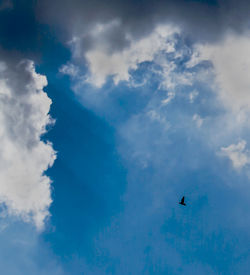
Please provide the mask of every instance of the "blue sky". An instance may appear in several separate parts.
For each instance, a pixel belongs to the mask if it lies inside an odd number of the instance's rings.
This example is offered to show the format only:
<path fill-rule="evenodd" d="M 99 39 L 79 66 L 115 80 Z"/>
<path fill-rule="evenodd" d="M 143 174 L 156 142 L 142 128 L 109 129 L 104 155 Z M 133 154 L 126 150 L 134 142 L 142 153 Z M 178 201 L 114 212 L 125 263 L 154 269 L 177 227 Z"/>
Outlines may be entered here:
<path fill-rule="evenodd" d="M 250 267 L 249 201 L 250 153 L 249 148 L 250 82 L 248 78 L 250 67 L 249 51 L 250 43 L 248 11 L 250 7 L 245 1 L 158 1 L 112 1 L 107 5 L 101 1 L 21 1 L 0 1 L 0 191 L 1 204 L 0 221 L 0 266 L 3 274 L 54 274 L 58 275 L 147 274 L 247 274 Z M 188 206 L 182 207 L 178 203 L 183 195 Z"/>

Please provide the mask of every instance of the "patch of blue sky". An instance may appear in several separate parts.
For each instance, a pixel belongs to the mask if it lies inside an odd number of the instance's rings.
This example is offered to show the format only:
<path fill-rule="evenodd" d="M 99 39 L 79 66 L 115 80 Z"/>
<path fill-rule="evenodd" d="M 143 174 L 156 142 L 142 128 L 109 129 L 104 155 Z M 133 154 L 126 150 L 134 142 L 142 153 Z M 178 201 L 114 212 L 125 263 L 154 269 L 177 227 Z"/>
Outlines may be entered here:
<path fill-rule="evenodd" d="M 121 156 L 123 166 L 126 172 L 126 190 L 120 193 L 123 207 L 109 220 L 109 224 L 100 226 L 98 231 L 86 236 L 92 238 L 95 253 L 90 255 L 87 246 L 81 249 L 87 249 L 82 270 L 89 274 L 179 274 L 184 272 L 188 274 L 216 274 L 220 273 L 233 274 L 238 272 L 239 265 L 244 269 L 248 259 L 247 253 L 248 249 L 247 216 L 245 209 L 248 200 L 245 188 L 248 176 L 232 170 L 230 163 L 219 158 L 209 145 L 209 136 L 205 136 L 208 132 L 219 131 L 213 124 L 226 111 L 218 102 L 210 87 L 198 81 L 190 85 L 182 85 L 175 88 L 175 97 L 165 106 L 161 106 L 161 101 L 168 91 L 157 89 L 162 79 L 155 71 L 153 62 L 145 62 L 138 66 L 137 70 L 131 73 L 131 79 L 136 79 L 136 83 L 143 83 L 146 74 L 147 80 L 144 85 L 133 87 L 124 82 L 114 87 L 111 77 L 103 88 L 90 91 L 83 86 L 78 94 L 82 104 L 102 118 L 113 127 L 115 140 L 113 144 L 114 148 Z M 209 123 L 205 126 L 206 130 L 199 129 L 191 119 L 196 112 L 202 117 L 209 117 Z M 176 201 L 185 193 L 189 208 L 181 209 Z M 176 63 L 179 73 L 184 72 L 187 56 L 184 61 L 179 58 Z M 194 90 L 200 91 L 192 104 L 187 95 Z M 209 64 L 204 63 L 195 67 L 196 72 L 208 68 Z M 93 199 L 97 213 L 102 195 Z M 105 173 L 106 167 L 102 171 L 97 166 L 99 173 Z M 89 209 L 89 204 L 81 207 L 81 212 L 85 207 Z M 93 179 L 91 186 L 97 181 Z M 121 181 L 118 174 L 117 180 Z"/>
<path fill-rule="evenodd" d="M 52 100 L 51 114 L 56 120 L 55 126 L 43 137 L 53 142 L 58 157 L 54 165 L 47 173 L 53 181 L 53 203 L 51 209 L 51 219 L 46 232 L 41 235 L 41 242 L 36 243 L 35 249 L 41 251 L 45 245 L 45 253 L 33 261 L 40 267 L 48 257 L 59 256 L 59 266 L 52 270 L 52 274 L 57 269 L 63 274 L 62 267 L 71 274 L 178 274 L 182 273 L 193 274 L 243 273 L 247 267 L 249 235 L 247 233 L 249 226 L 246 212 L 249 192 L 245 189 L 248 176 L 232 170 L 230 162 L 219 158 L 209 146 L 209 137 L 218 130 L 216 119 L 226 113 L 208 84 L 196 79 L 191 85 L 178 85 L 174 87 L 175 96 L 164 106 L 162 102 L 172 90 L 160 87 L 164 77 L 162 67 L 154 62 L 144 62 L 138 65 L 138 69 L 130 72 L 131 76 L 130 83 L 122 82 L 115 86 L 111 76 L 100 90 L 81 82 L 76 94 L 72 92 L 69 78 L 60 76 L 57 72 L 58 68 L 70 58 L 69 52 L 51 37 L 50 41 L 46 41 L 42 59 L 46 61 L 46 65 L 37 66 L 38 71 L 46 75 L 49 83 L 46 91 Z M 192 47 L 180 37 L 176 36 L 176 47 L 182 54 L 178 57 L 161 53 L 161 57 L 175 64 L 174 74 L 190 73 L 194 74 L 209 68 L 210 64 L 205 62 L 190 69 L 185 67 L 192 53 Z M 187 198 L 188 208 L 183 209 L 176 203 L 184 193 Z M 205 119 L 200 129 L 193 121 L 194 113 Z M 249 136 L 246 129 L 243 135 L 232 133 L 227 142 L 233 141 L 235 136 Z M 32 229 L 24 229 L 17 238 L 24 241 L 26 232 Z M 9 248 L 19 250 L 9 245 L 12 235 L 9 230 L 6 238 Z M 194 90 L 199 91 L 191 104 L 189 95 Z M 81 66 L 81 74 L 86 73 L 86 67 Z M 6 262 L 6 270 L 12 266 Z M 20 253 L 9 258 L 19 257 Z"/>
<path fill-rule="evenodd" d="M 19 5 L 24 15 L 18 26 L 18 9 L 13 10 L 11 18 L 0 17 L 8 22 L 11 32 L 1 24 L 1 45 L 6 48 L 23 50 L 30 58 L 28 43 L 32 44 L 32 51 L 39 52 L 40 42 L 44 46 L 37 71 L 47 76 L 49 84 L 46 91 L 52 100 L 51 115 L 56 119 L 56 123 L 43 138 L 52 142 L 58 156 L 54 166 L 45 173 L 53 180 L 53 203 L 50 210 L 51 216 L 46 231 L 39 236 L 31 226 L 18 221 L 8 221 L 8 227 L 1 223 L 1 239 L 0 264 L 6 274 L 65 274 L 121 274 L 216 274 L 246 274 L 249 270 L 249 222 L 247 209 L 249 204 L 249 177 L 243 168 L 242 173 L 233 169 L 230 161 L 219 157 L 216 153 L 222 145 L 228 145 L 240 138 L 249 139 L 249 130 L 240 126 L 234 131 L 217 137 L 219 132 L 224 132 L 224 117 L 227 113 L 209 84 L 196 78 L 191 84 L 175 85 L 174 96 L 168 93 L 173 90 L 161 86 L 165 76 L 162 67 L 155 62 L 144 62 L 138 65 L 138 69 L 130 71 L 131 77 L 130 82 L 120 82 L 116 87 L 111 76 L 100 90 L 78 79 L 74 80 L 59 74 L 58 69 L 70 59 L 69 50 L 63 47 L 48 30 L 45 26 L 38 25 L 43 34 L 40 38 L 35 35 L 34 18 L 30 10 L 25 13 L 26 5 Z M 195 74 L 210 68 L 211 64 L 204 62 L 192 68 L 186 68 L 186 64 L 190 59 L 192 52 L 192 42 L 175 35 L 175 49 L 182 53 L 177 57 L 172 53 L 166 54 L 161 52 L 159 57 L 175 64 L 174 74 Z M 177 203 L 182 195 L 186 195 L 187 207 L 182 209 Z M 193 119 L 196 113 L 204 120 L 201 126 Z M 86 64 L 75 64 L 79 66 L 83 76 L 87 71 Z M 170 98 L 165 105 L 161 103 L 165 98 Z M 193 91 L 197 91 L 191 101 L 190 95 Z M 77 84 L 76 94 L 71 90 Z"/>
<path fill-rule="evenodd" d="M 77 261 L 77 257 L 84 258 L 90 262 L 95 253 L 94 240 L 95 235 L 109 223 L 113 216 L 117 214 L 121 210 L 123 206 L 120 198 L 125 190 L 126 182 L 126 172 L 122 166 L 120 157 L 115 150 L 114 130 L 107 123 L 85 108 L 78 102 L 73 92 L 70 90 L 69 79 L 59 77 L 51 77 L 53 74 L 53 63 L 52 65 L 52 72 L 48 76 L 49 85 L 46 91 L 54 103 L 51 109 L 51 116 L 57 119 L 54 126 L 44 137 L 52 142 L 58 154 L 57 160 L 55 164 L 47 173 L 53 181 L 53 203 L 51 209 L 51 218 L 46 231 L 42 235 L 47 244 L 50 246 L 56 255 L 60 256 L 64 266 L 64 269 L 70 272 L 76 268 L 75 274 L 82 274 L 78 267 L 73 264 Z M 40 70 L 49 72 L 50 68 L 40 67 Z"/>

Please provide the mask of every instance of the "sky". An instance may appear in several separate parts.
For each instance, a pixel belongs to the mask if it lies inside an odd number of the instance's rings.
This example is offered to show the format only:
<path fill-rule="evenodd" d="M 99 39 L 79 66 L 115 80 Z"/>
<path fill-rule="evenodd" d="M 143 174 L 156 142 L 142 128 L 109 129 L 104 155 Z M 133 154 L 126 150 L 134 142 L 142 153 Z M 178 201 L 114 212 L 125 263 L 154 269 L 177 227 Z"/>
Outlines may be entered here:
<path fill-rule="evenodd" d="M 0 0 L 0 267 L 2 275 L 107 275 L 165 275 L 248 274 L 250 267 L 250 218 L 249 213 L 250 179 L 250 38 L 249 1 L 243 0 L 108 0 L 53 0 Z M 178 205 L 183 195 L 187 206 Z"/>

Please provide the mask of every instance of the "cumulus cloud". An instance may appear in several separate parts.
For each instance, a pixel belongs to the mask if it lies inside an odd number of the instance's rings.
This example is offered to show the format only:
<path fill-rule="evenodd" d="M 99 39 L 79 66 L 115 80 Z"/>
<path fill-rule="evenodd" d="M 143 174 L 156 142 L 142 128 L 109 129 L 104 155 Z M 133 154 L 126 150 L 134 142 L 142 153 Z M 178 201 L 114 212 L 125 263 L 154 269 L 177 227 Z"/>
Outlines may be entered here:
<path fill-rule="evenodd" d="M 127 48 L 113 52 L 101 42 L 94 45 L 92 49 L 82 52 L 79 44 L 81 40 L 76 38 L 70 42 L 73 55 L 72 61 L 62 66 L 59 70 L 62 74 L 68 74 L 80 83 L 89 83 L 98 88 L 102 87 L 110 76 L 113 80 L 115 85 L 118 85 L 121 81 L 125 81 L 128 86 L 138 87 L 148 84 L 149 75 L 155 74 L 156 77 L 161 79 L 157 90 L 168 90 L 168 97 L 161 102 L 165 104 L 174 97 L 175 89 L 177 85 L 192 85 L 194 76 L 192 72 L 187 70 L 179 70 L 178 66 L 178 62 L 183 59 L 187 55 L 189 55 L 187 47 L 180 46 L 179 29 L 170 25 L 159 25 L 147 36 L 135 41 L 130 38 L 130 44 Z M 143 64 L 148 67 L 142 75 L 142 80 L 138 83 L 133 77 L 134 73 Z M 82 76 L 80 68 L 76 65 L 83 60 L 87 60 L 88 73 Z M 97 31 L 98 33 L 106 32 L 106 28 L 110 28 L 114 23 L 112 22 L 106 25 L 98 25 Z M 120 22 L 115 21 L 117 25 Z"/>
<path fill-rule="evenodd" d="M 244 102 L 243 97 L 247 92 L 249 84 L 245 77 L 249 65 L 247 60 L 249 45 L 249 39 L 244 35 L 249 23 L 249 18 L 246 11 L 249 10 L 249 3 L 243 0 L 239 1 L 229 0 L 223 1 L 213 5 L 205 2 L 199 3 L 195 1 L 157 1 L 157 3 L 145 0 L 139 9 L 135 1 L 111 1 L 107 6 L 100 0 L 92 1 L 68 0 L 56 1 L 52 3 L 47 1 L 39 2 L 37 8 L 37 13 L 41 19 L 48 23 L 57 24 L 61 27 L 63 41 L 71 48 L 73 59 L 88 66 L 90 72 L 86 80 L 100 88 L 111 75 L 116 85 L 120 81 L 130 81 L 130 71 L 136 69 L 140 63 L 153 60 L 158 52 L 168 46 L 167 52 L 171 51 L 171 45 L 164 40 L 177 29 L 185 35 L 193 37 L 195 42 L 203 42 L 201 57 L 195 49 L 193 59 L 185 65 L 190 69 L 200 62 L 201 58 L 210 60 L 213 64 L 216 72 L 216 77 L 221 89 L 220 95 L 227 104 L 240 109 Z M 167 78 L 161 84 L 168 89 L 177 82 L 189 84 L 192 78 L 191 74 L 186 71 L 186 75 L 180 74 Z M 61 72 L 75 77 L 79 72 L 72 62 L 62 67 Z M 172 63 L 161 65 L 165 75 L 174 68 Z M 173 26 L 167 30 L 158 26 Z M 195 94 L 191 95 L 190 101 L 194 101 Z M 237 31 L 237 36 L 232 32 Z M 230 31 L 230 35 L 224 35 Z M 204 41 L 209 43 L 204 45 Z"/>
<path fill-rule="evenodd" d="M 231 160 L 232 164 L 235 169 L 239 169 L 245 166 L 250 163 L 250 156 L 249 152 L 246 148 L 246 144 L 247 144 L 245 140 L 242 140 L 237 143 L 239 144 L 232 144 L 227 147 L 222 147 L 220 151 L 220 155 L 223 156 L 227 157 Z"/>
<path fill-rule="evenodd" d="M 85 56 L 89 66 L 90 74 L 89 78 L 86 80 L 98 87 L 100 87 L 105 83 L 107 76 L 113 76 L 114 82 L 116 85 L 121 81 L 129 81 L 130 77 L 130 70 L 135 70 L 138 68 L 138 64 L 145 62 L 150 62 L 154 60 L 156 54 L 162 51 L 166 53 L 174 52 L 173 39 L 168 41 L 166 40 L 178 30 L 169 26 L 158 26 L 152 34 L 144 38 L 137 41 L 131 41 L 130 46 L 121 51 L 117 51 L 111 54 L 108 49 L 101 44 L 97 44 L 94 48 L 86 52 Z M 108 26 L 100 26 L 100 32 L 105 30 Z M 76 45 L 74 48 L 78 48 Z"/>
<path fill-rule="evenodd" d="M 42 229 L 45 220 L 49 213 L 48 209 L 51 203 L 51 193 L 50 180 L 44 173 L 54 162 L 56 156 L 51 143 L 42 141 L 40 136 L 46 132 L 46 126 L 53 122 L 49 114 L 51 100 L 43 90 L 47 83 L 46 77 L 36 73 L 33 62 L 26 60 L 14 65 L 14 62 L 6 61 L 2 59 L 0 66 L 0 151 L 0 202 L 5 205 L 6 211 L 11 215 L 15 215 L 35 224 L 38 229 Z"/>
<path fill-rule="evenodd" d="M 103 1 L 58 0 L 52 1 L 38 1 L 37 10 L 38 17 L 47 23 L 55 24 L 60 27 L 59 35 L 72 50 L 73 55 L 77 62 L 86 62 L 90 70 L 90 74 L 87 80 L 101 88 L 108 76 L 112 76 L 116 84 L 123 80 L 127 81 L 130 77 L 129 70 L 135 70 L 138 64 L 145 61 L 151 61 L 157 51 L 160 51 L 163 44 L 164 35 L 159 31 L 158 26 L 163 25 L 176 26 L 186 36 L 192 37 L 194 42 L 209 42 L 203 49 L 203 57 L 212 61 L 215 67 L 217 80 L 221 87 L 222 92 L 220 94 L 227 103 L 235 108 L 240 108 L 244 103 L 242 99 L 246 93 L 249 84 L 245 77 L 249 65 L 248 59 L 249 39 L 244 35 L 249 26 L 249 18 L 248 14 L 250 2 L 243 0 L 238 1 L 232 0 L 210 2 L 206 1 L 189 1 L 179 0 L 155 1 L 145 0 L 140 5 L 135 1 L 111 0 L 107 6 Z M 189 82 L 191 75 L 182 78 L 180 74 L 178 79 L 174 79 L 165 83 L 167 86 L 176 81 Z M 61 70 L 72 74 L 76 73 L 71 65 Z M 193 58 L 187 66 L 192 67 L 196 64 Z M 225 38 L 225 33 L 232 33 Z M 200 61 L 198 54 L 196 62 Z M 239 33 L 234 36 L 233 32 Z"/>
<path fill-rule="evenodd" d="M 140 5 L 137 1 L 110 0 L 108 5 L 102 1 L 59 0 L 51 1 L 37 1 L 37 15 L 42 21 L 56 26 L 57 33 L 64 43 L 71 49 L 73 60 L 60 68 L 61 72 L 77 78 L 81 73 L 76 65 L 87 66 L 89 70 L 89 74 L 80 77 L 81 82 L 87 81 L 100 89 L 110 76 L 116 85 L 121 81 L 129 81 L 132 85 L 131 71 L 136 70 L 141 63 L 155 61 L 161 51 L 169 52 L 173 49 L 170 41 L 165 40 L 178 29 L 186 37 L 191 37 L 193 42 L 209 42 L 209 46 L 204 50 L 207 58 L 213 62 L 218 71 L 222 71 L 223 56 L 228 55 L 225 50 L 224 55 L 220 55 L 225 45 L 235 45 L 239 42 L 229 40 L 224 43 L 224 34 L 230 30 L 236 31 L 240 34 L 245 31 L 249 24 L 249 17 L 247 12 L 250 4 L 244 0 L 237 1 L 229 0 L 210 3 L 206 1 L 163 0 L 157 1 L 144 0 Z M 173 90 L 176 84 L 190 85 L 193 75 L 187 71 L 177 74 L 169 73 L 175 70 L 175 64 L 171 62 L 163 64 L 160 57 L 156 62 L 161 66 L 162 74 L 166 76 L 161 85 L 164 89 Z M 219 72 L 218 80 L 222 85 L 223 90 L 229 87 L 238 88 L 223 80 L 229 76 Z M 236 67 L 228 63 L 229 58 L 223 67 L 232 68 L 230 74 L 237 70 L 240 64 L 239 59 Z M 196 61 L 192 59 L 187 65 L 188 70 L 200 61 L 200 56 L 194 51 L 197 56 Z M 196 94 L 190 94 L 190 103 L 194 100 Z M 246 83 L 239 80 L 240 85 L 244 87 Z M 172 26 L 165 29 L 158 26 Z M 248 47 L 245 41 L 240 44 L 245 44 L 244 49 Z M 213 56 L 209 54 L 214 51 Z"/>

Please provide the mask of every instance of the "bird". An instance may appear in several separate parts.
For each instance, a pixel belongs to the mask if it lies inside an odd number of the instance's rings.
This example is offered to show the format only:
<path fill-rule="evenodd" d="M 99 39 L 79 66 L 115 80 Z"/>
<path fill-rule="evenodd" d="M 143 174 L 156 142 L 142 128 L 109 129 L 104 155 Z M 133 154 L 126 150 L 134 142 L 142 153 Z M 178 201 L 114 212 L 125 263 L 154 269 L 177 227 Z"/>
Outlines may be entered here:
<path fill-rule="evenodd" d="M 185 201 L 184 203 L 185 198 L 184 195 L 179 203 L 180 204 L 184 206 L 186 206 Z"/>

